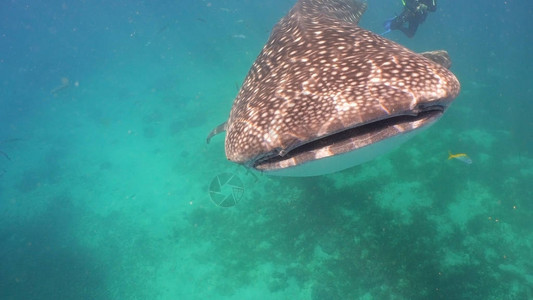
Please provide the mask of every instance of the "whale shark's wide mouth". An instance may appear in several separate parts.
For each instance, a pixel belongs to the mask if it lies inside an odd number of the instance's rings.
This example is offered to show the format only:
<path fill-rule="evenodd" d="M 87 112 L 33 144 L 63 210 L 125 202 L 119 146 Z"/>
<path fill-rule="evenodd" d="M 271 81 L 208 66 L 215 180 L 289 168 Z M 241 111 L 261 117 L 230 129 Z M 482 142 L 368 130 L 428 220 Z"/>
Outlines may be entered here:
<path fill-rule="evenodd" d="M 302 143 L 286 152 L 277 151 L 266 155 L 251 164 L 253 168 L 264 171 L 284 168 L 289 167 L 312 160 L 318 159 L 351 151 L 367 146 L 398 135 L 413 131 L 431 124 L 441 117 L 445 109 L 443 105 L 434 105 L 423 108 L 423 110 L 417 113 L 407 113 L 385 118 L 343 130 L 306 143 Z"/>

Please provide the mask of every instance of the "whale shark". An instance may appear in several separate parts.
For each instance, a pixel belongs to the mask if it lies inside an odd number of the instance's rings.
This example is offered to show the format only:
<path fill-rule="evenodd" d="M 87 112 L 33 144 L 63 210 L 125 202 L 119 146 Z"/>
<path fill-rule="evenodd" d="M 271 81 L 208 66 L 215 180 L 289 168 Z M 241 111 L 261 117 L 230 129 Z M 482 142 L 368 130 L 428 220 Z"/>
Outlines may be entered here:
<path fill-rule="evenodd" d="M 251 67 L 235 99 L 227 121 L 214 128 L 208 136 L 207 143 L 216 134 L 226 131 L 225 153 L 228 160 L 271 175 L 290 176 L 314 176 L 340 171 L 365 162 L 390 151 L 440 119 L 460 91 L 460 82 L 449 69 L 451 62 L 446 51 L 437 51 L 420 54 L 359 26 L 359 21 L 367 7 L 366 1 L 357 0 L 299 0 L 283 18 L 275 25 L 267 42 Z"/>

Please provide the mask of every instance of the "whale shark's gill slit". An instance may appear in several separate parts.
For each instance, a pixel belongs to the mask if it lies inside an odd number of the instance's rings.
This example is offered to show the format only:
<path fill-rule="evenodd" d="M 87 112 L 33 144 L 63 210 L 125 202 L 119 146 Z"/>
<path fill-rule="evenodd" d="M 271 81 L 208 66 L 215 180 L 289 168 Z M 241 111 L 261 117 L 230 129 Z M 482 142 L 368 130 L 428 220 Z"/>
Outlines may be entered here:
<path fill-rule="evenodd" d="M 332 145 L 340 143 L 349 139 L 356 139 L 372 133 L 375 133 L 394 126 L 434 118 L 439 116 L 443 113 L 444 108 L 440 106 L 432 106 L 424 111 L 414 115 L 399 115 L 369 123 L 352 128 L 347 129 L 301 145 L 282 155 L 274 154 L 262 158 L 256 161 L 253 165 L 254 169 L 264 164 L 275 163 L 290 159 L 300 154 L 307 152 L 311 152 L 328 147 Z"/>

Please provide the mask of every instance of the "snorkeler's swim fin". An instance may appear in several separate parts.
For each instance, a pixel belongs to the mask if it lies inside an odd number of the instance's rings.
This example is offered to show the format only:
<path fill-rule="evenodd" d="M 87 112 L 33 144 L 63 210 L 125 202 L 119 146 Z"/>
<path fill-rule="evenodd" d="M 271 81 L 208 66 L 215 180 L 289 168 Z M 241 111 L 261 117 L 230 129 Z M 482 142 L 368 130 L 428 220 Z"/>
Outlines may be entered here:
<path fill-rule="evenodd" d="M 383 25 L 385 29 L 385 31 L 380 35 L 384 35 L 390 32 L 391 31 L 391 27 L 392 21 L 396 19 L 398 17 L 396 16 L 392 18 L 385 21 Z"/>

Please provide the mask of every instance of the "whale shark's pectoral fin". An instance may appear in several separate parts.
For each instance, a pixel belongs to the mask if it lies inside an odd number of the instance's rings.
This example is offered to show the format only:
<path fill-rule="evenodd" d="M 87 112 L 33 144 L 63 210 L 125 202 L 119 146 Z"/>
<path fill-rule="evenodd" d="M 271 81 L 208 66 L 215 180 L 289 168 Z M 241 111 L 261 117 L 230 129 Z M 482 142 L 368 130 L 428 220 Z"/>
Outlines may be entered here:
<path fill-rule="evenodd" d="M 451 65 L 451 60 L 447 51 L 443 50 L 437 50 L 433 51 L 423 52 L 419 54 L 421 55 L 448 69 L 450 69 Z"/>
<path fill-rule="evenodd" d="M 211 131 L 207 137 L 207 143 L 209 144 L 210 141 L 212 137 L 216 135 L 225 131 L 226 131 L 226 126 L 227 122 L 225 122 L 217 126 Z"/>

